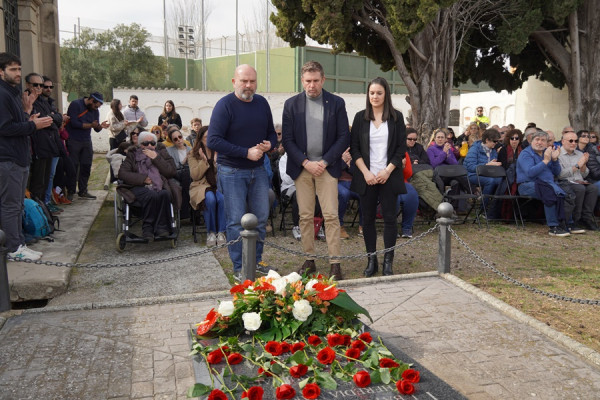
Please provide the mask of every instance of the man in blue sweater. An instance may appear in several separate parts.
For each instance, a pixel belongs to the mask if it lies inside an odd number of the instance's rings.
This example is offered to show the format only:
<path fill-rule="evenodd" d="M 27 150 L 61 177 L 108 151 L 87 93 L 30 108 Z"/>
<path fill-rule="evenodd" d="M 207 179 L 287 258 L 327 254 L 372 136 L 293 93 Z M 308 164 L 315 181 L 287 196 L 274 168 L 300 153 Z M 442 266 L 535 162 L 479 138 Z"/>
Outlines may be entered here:
<path fill-rule="evenodd" d="M 79 198 L 86 199 L 96 199 L 96 197 L 88 193 L 88 182 L 91 171 L 91 167 L 93 158 L 93 149 L 91 137 L 91 129 L 93 128 L 96 132 L 100 132 L 104 128 L 108 128 L 109 124 L 107 120 L 99 124 L 99 108 L 103 103 L 103 94 L 94 91 L 89 97 L 85 97 L 71 102 L 68 108 L 67 114 L 70 118 L 70 122 L 66 127 L 69 134 L 68 147 L 69 154 L 76 170 L 78 169 L 78 175 L 70 178 L 67 186 L 68 192 L 68 199 L 72 200 L 77 184 Z"/>
<path fill-rule="evenodd" d="M 257 271 L 264 273 L 269 272 L 262 262 L 263 241 L 266 233 L 266 225 L 269 214 L 269 180 L 263 159 L 268 151 L 277 144 L 277 136 L 274 127 L 270 106 L 264 97 L 255 94 L 257 86 L 257 73 L 250 65 L 240 65 L 236 69 L 232 80 L 234 91 L 219 100 L 212 113 L 207 140 L 207 146 L 218 153 L 218 183 L 222 190 L 225 200 L 225 210 L 227 229 L 227 239 L 230 241 L 238 238 L 242 230 L 241 218 L 247 212 L 257 215 L 258 221 L 259 240 L 256 250 Z M 239 242 L 228 247 L 229 254 L 233 264 L 235 280 L 241 280 L 242 258 L 242 244 Z"/>
<path fill-rule="evenodd" d="M 9 53 L 0 53 L 0 226 L 6 234 L 6 246 L 12 258 L 27 258 L 33 260 L 39 260 L 43 253 L 27 248 L 22 230 L 22 217 L 24 202 L 24 197 L 31 159 L 30 146 L 30 136 L 37 130 L 49 127 L 53 121 L 51 117 L 40 117 L 35 114 L 30 116 L 33 106 L 38 94 L 33 92 L 22 95 L 20 87 L 21 81 L 21 62 L 19 58 Z"/>

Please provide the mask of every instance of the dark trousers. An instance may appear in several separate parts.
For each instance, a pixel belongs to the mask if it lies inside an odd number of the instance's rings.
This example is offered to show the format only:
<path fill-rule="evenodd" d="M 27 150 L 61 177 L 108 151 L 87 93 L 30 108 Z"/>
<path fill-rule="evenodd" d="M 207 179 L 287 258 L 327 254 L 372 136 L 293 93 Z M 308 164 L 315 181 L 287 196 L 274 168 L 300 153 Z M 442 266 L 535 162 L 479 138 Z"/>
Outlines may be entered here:
<path fill-rule="evenodd" d="M 392 186 L 389 181 L 384 184 L 368 185 L 367 186 L 364 194 L 360 196 L 360 200 L 363 216 L 363 230 L 364 240 L 367 252 L 372 252 L 376 250 L 376 243 L 377 237 L 375 223 L 378 200 L 381 204 L 384 223 L 384 244 L 385 248 L 389 248 L 395 245 L 398 231 L 396 219 L 397 207 L 396 209 L 397 195 L 393 191 Z"/>
<path fill-rule="evenodd" d="M 291 197 L 289 197 L 287 193 L 289 189 L 285 189 L 281 194 L 282 196 L 282 202 L 287 201 L 292 211 L 292 216 L 293 226 L 299 226 L 299 210 L 296 198 L 296 193 L 295 191 L 293 192 Z"/>
<path fill-rule="evenodd" d="M 136 202 L 142 205 L 142 231 L 156 234 L 160 231 L 170 231 L 170 211 L 171 197 L 169 192 L 165 188 L 158 192 L 143 186 L 137 186 L 130 189 L 136 198 Z"/>
<path fill-rule="evenodd" d="M 29 177 L 30 175 L 29 189 L 33 197 L 45 202 L 45 195 L 48 185 L 51 170 L 52 158 L 43 158 L 41 159 L 34 159 L 32 162 Z"/>
<path fill-rule="evenodd" d="M 598 189 L 595 185 L 589 184 L 587 185 L 560 181 L 559 185 L 573 201 L 565 201 L 565 216 L 567 223 L 580 221 L 581 219 L 591 222 L 595 222 L 594 214 L 594 210 L 598 197 Z"/>
<path fill-rule="evenodd" d="M 70 193 L 75 193 L 76 185 L 77 184 L 79 194 L 84 193 L 88 191 L 88 181 L 90 176 L 93 157 L 93 149 L 91 141 L 81 141 L 69 140 L 68 147 L 69 154 L 74 167 L 77 172 L 69 181 L 67 185 Z"/>
<path fill-rule="evenodd" d="M 181 186 L 182 190 L 182 202 L 180 210 L 180 218 L 185 219 L 190 218 L 190 202 L 189 189 L 191 181 L 190 172 L 187 166 L 177 171 L 176 179 Z"/>
<path fill-rule="evenodd" d="M 29 166 L 23 167 L 11 161 L 0 161 L 0 227 L 4 232 L 6 236 L 6 241 L 4 245 L 10 253 L 16 251 L 20 245 L 25 244 L 25 240 L 22 229 L 22 222 L 25 192 L 29 170 Z"/>
<path fill-rule="evenodd" d="M 59 187 L 68 189 L 71 194 L 75 192 L 76 171 L 70 158 L 71 157 L 60 157 L 57 165 L 54 177 L 53 183 L 53 187 L 59 186 Z M 73 182 L 73 188 L 69 187 L 69 182 Z"/>

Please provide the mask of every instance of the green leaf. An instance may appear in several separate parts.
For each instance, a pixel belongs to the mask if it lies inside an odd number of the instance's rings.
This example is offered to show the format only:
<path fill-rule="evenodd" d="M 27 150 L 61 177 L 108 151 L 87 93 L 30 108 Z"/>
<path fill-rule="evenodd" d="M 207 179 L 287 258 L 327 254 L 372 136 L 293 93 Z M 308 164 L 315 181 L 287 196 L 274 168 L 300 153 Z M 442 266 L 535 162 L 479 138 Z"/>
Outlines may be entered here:
<path fill-rule="evenodd" d="M 381 375 L 379 370 L 375 370 L 370 373 L 371 378 L 371 382 L 374 384 L 381 383 Z"/>
<path fill-rule="evenodd" d="M 200 397 L 209 393 L 213 390 L 212 389 L 211 387 L 200 383 L 196 383 L 194 386 L 189 388 L 187 393 L 187 397 L 190 398 Z"/>
<path fill-rule="evenodd" d="M 334 304 L 340 307 L 352 312 L 356 314 L 362 314 L 368 317 L 371 322 L 373 321 L 370 315 L 367 310 L 354 301 L 346 292 L 339 292 L 338 296 L 330 301 L 330 303 Z"/>
<path fill-rule="evenodd" d="M 317 372 L 316 375 L 316 380 L 319 385 L 322 389 L 332 390 L 336 390 L 337 388 L 337 383 L 329 373 L 325 372 Z"/>
<path fill-rule="evenodd" d="M 379 370 L 381 378 L 381 381 L 385 384 L 389 384 L 391 380 L 390 371 L 388 368 L 380 368 Z"/>
<path fill-rule="evenodd" d="M 299 364 L 305 364 L 306 366 L 307 358 L 306 354 L 302 351 L 298 351 L 295 353 L 287 359 Z"/>
<path fill-rule="evenodd" d="M 280 375 L 282 372 L 282 367 L 280 364 L 276 363 L 270 366 L 270 371 L 277 375 Z"/>
<path fill-rule="evenodd" d="M 298 383 L 300 389 L 303 389 L 305 385 L 309 382 L 310 378 L 307 378 L 303 380 Z"/>

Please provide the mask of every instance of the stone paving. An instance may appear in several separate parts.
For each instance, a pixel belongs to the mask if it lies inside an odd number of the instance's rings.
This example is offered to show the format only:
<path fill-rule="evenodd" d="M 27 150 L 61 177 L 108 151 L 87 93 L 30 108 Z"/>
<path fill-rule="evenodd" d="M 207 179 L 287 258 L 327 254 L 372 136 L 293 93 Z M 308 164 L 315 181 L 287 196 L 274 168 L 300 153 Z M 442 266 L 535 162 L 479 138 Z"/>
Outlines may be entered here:
<path fill-rule="evenodd" d="M 374 320 L 370 326 L 388 343 L 399 348 L 470 399 L 600 399 L 600 367 L 583 359 L 526 324 L 519 322 L 441 277 L 425 276 L 416 279 L 380 278 L 347 283 L 349 294 L 370 312 Z M 46 311 L 27 313 L 8 319 L 0 331 L 0 399 L 184 399 L 187 390 L 194 382 L 187 333 L 191 326 L 202 319 L 219 298 L 229 298 L 227 291 L 185 302 L 128 307 L 50 312 Z"/>

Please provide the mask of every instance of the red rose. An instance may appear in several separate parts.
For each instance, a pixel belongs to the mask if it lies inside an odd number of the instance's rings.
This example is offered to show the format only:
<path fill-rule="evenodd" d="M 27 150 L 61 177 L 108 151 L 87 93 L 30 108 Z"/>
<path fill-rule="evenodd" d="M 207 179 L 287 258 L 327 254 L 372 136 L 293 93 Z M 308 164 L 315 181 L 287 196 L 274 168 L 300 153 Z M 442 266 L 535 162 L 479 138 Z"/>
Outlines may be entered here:
<path fill-rule="evenodd" d="M 342 335 L 343 343 L 344 346 L 349 346 L 351 343 L 351 336 L 349 335 Z"/>
<path fill-rule="evenodd" d="M 271 372 L 267 371 L 265 371 L 263 367 L 260 367 L 258 370 L 258 375 L 263 375 L 263 374 L 267 376 L 273 376 L 273 374 Z M 271 365 L 275 363 L 275 361 L 271 361 L 270 363 Z"/>
<path fill-rule="evenodd" d="M 208 400 L 228 400 L 226 395 L 225 394 L 225 393 L 218 389 L 215 389 L 211 391 L 207 399 Z"/>
<path fill-rule="evenodd" d="M 325 348 L 319 351 L 317 355 L 317 359 L 320 363 L 325 364 L 331 364 L 335 359 L 335 354 L 334 350 L 329 347 L 325 347 Z"/>
<path fill-rule="evenodd" d="M 301 351 L 304 349 L 305 345 L 303 342 L 296 342 L 298 343 L 294 343 L 291 348 L 291 352 L 294 353 L 297 351 Z"/>
<path fill-rule="evenodd" d="M 319 337 L 315 335 L 310 335 L 307 340 L 308 344 L 313 345 L 311 346 L 316 346 L 322 343 L 322 341 Z"/>
<path fill-rule="evenodd" d="M 308 383 L 304 388 L 302 392 L 304 398 L 309 399 L 315 399 L 319 396 L 321 391 L 319 387 L 316 383 Z"/>
<path fill-rule="evenodd" d="M 359 339 L 367 343 L 371 343 L 372 341 L 372 337 L 370 333 L 369 332 L 365 332 L 359 335 Z"/>
<path fill-rule="evenodd" d="M 399 364 L 395 361 L 389 358 L 381 358 L 380 361 L 380 367 L 383 368 L 392 368 L 399 367 Z"/>
<path fill-rule="evenodd" d="M 232 352 L 231 351 L 228 346 L 223 346 L 219 348 L 221 349 L 220 350 L 224 353 L 223 354 L 227 356 L 228 355 Z"/>
<path fill-rule="evenodd" d="M 369 373 L 366 371 L 359 371 L 353 376 L 353 380 L 357 386 L 362 388 L 365 387 L 369 386 L 371 382 L 371 378 Z"/>
<path fill-rule="evenodd" d="M 366 347 L 365 343 L 361 340 L 356 340 L 352 342 L 351 347 L 357 349 L 361 351 L 365 349 Z"/>
<path fill-rule="evenodd" d="M 406 369 L 402 374 L 402 378 L 406 381 L 413 383 L 418 383 L 420 380 L 420 372 L 413 369 Z"/>
<path fill-rule="evenodd" d="M 308 372 L 308 368 L 307 366 L 302 364 L 297 364 L 299 365 L 293 366 L 291 367 L 289 371 L 291 376 L 295 378 L 299 378 L 303 376 Z"/>
<path fill-rule="evenodd" d="M 249 400 L 262 400 L 263 398 L 264 391 L 262 387 L 258 386 L 253 386 L 248 389 L 248 390 L 243 392 L 242 397 L 242 398 L 246 398 Z"/>
<path fill-rule="evenodd" d="M 232 365 L 236 365 L 242 362 L 243 360 L 243 356 L 239 353 L 231 353 L 227 358 L 229 364 Z"/>
<path fill-rule="evenodd" d="M 414 385 L 408 381 L 400 380 L 396 382 L 397 391 L 398 390 L 400 394 L 406 395 L 410 395 L 414 393 L 415 389 Z"/>
<path fill-rule="evenodd" d="M 285 342 L 282 342 L 280 343 L 281 347 L 281 354 L 283 354 L 291 351 L 291 347 L 289 343 Z"/>
<path fill-rule="evenodd" d="M 280 343 L 275 341 L 270 341 L 266 343 L 265 348 L 266 351 L 275 356 L 278 356 L 282 354 L 282 347 Z"/>
<path fill-rule="evenodd" d="M 359 349 L 355 348 L 350 348 L 346 351 L 345 355 L 350 358 L 357 359 L 360 357 L 361 352 Z"/>
<path fill-rule="evenodd" d="M 290 385 L 288 384 L 284 384 L 282 385 L 276 389 L 276 398 L 279 399 L 291 399 L 295 397 L 296 393 L 295 389 Z"/>
<path fill-rule="evenodd" d="M 210 364 L 217 364 L 221 362 L 223 358 L 223 353 L 220 348 L 211 352 L 207 355 L 207 362 Z"/>
<path fill-rule="evenodd" d="M 335 333 L 327 335 L 327 341 L 329 345 L 329 346 L 334 347 L 334 346 L 343 345 L 344 341 L 343 335 Z"/>
<path fill-rule="evenodd" d="M 200 323 L 197 329 L 197 335 L 202 336 L 209 332 L 211 328 L 215 325 L 218 315 L 214 308 L 209 311 L 209 312 L 206 317 L 205 320 Z"/>

